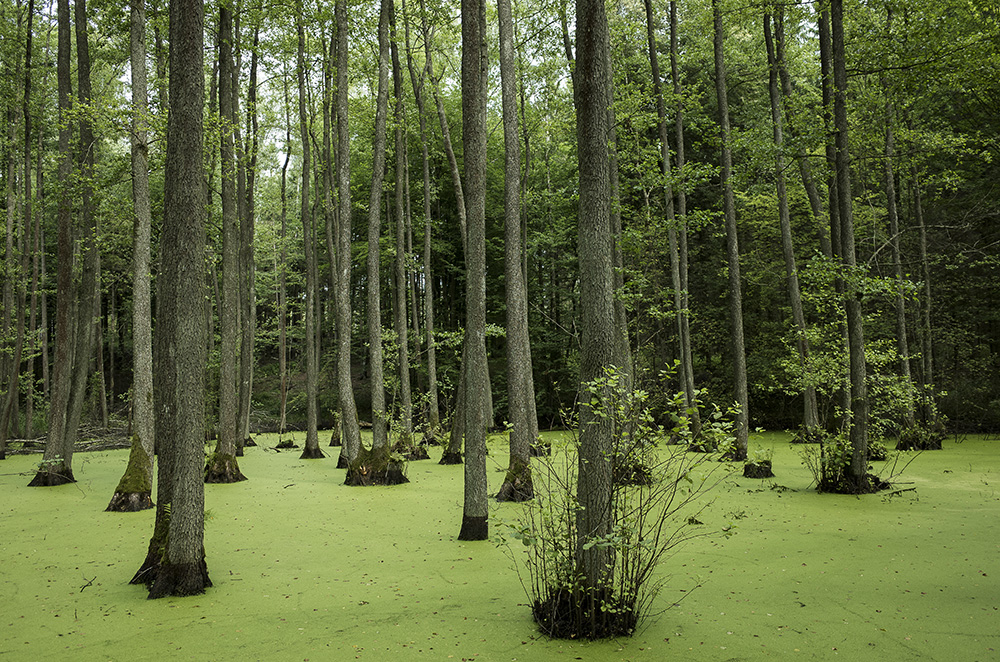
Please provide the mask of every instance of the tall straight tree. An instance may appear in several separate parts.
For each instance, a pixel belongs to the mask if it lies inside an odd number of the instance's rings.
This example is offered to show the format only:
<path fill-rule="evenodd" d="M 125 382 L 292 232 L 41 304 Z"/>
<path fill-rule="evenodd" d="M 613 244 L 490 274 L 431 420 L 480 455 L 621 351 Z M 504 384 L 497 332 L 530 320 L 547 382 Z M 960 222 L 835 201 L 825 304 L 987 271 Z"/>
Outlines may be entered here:
<path fill-rule="evenodd" d="M 580 420 L 579 425 L 580 451 L 577 492 L 578 497 L 576 560 L 584 599 L 589 602 L 588 612 L 594 614 L 605 590 L 613 585 L 613 551 L 609 545 L 593 544 L 611 534 L 612 508 L 612 462 L 615 430 L 608 417 L 598 415 L 589 403 L 608 394 L 590 392 L 588 385 L 616 367 L 613 258 L 614 238 L 611 233 L 610 141 L 611 133 L 607 103 L 611 95 L 610 41 L 604 0 L 576 0 L 577 48 L 574 79 L 579 167 L 579 193 L 578 247 L 580 276 L 581 365 Z"/>
<path fill-rule="evenodd" d="M 69 129 L 60 128 L 60 183 L 64 184 L 59 202 L 59 273 L 57 283 L 57 322 L 56 379 L 60 393 L 51 397 L 49 437 L 41 466 L 29 486 L 59 485 L 74 480 L 71 463 L 90 370 L 94 331 L 94 316 L 97 286 L 97 255 L 96 222 L 91 199 L 95 143 L 91 120 L 84 114 L 79 121 L 79 152 L 81 176 L 79 218 L 82 266 L 78 288 L 73 285 L 74 268 L 72 229 L 72 192 L 68 186 L 73 160 L 69 152 Z M 85 108 L 91 101 L 90 63 L 87 12 L 85 0 L 79 0 L 74 5 L 77 55 L 78 98 Z M 60 109 L 64 112 L 69 109 L 70 81 L 70 22 L 68 6 L 59 3 L 59 46 L 57 62 L 60 96 Z"/>
<path fill-rule="evenodd" d="M 132 582 L 148 584 L 150 598 L 199 594 L 212 584 L 208 575 L 204 546 L 204 484 L 203 480 L 206 323 L 204 297 L 205 216 L 202 150 L 204 91 L 203 52 L 203 4 L 198 0 L 175 0 L 170 3 L 169 55 L 170 69 L 164 211 L 160 250 L 161 268 L 157 281 L 157 325 L 154 340 L 154 402 L 156 410 L 155 430 L 159 451 L 157 515 L 146 561 Z"/>
<path fill-rule="evenodd" d="M 530 463 L 530 453 L 538 423 L 532 424 L 534 389 L 529 339 L 526 286 L 522 263 L 521 222 L 521 166 L 512 11 L 510 0 L 498 0 L 498 21 L 500 45 L 500 65 L 505 154 L 504 187 L 504 260 L 505 265 L 508 404 L 511 427 L 509 441 L 509 467 L 497 497 L 500 501 L 522 501 L 532 498 L 534 494 Z"/>
<path fill-rule="evenodd" d="M 234 132 L 237 121 L 234 104 L 234 88 L 235 76 L 233 56 L 233 11 L 226 1 L 219 5 L 219 80 L 218 87 L 219 113 L 221 121 L 220 144 L 222 227 L 222 283 L 219 310 L 220 330 L 219 411 L 216 449 L 206 462 L 205 481 L 211 483 L 230 483 L 246 480 L 239 469 L 236 454 L 240 429 L 238 392 L 239 368 L 238 356 L 240 336 L 239 263 L 239 213 L 237 195 L 237 164 L 234 149 Z"/>
<path fill-rule="evenodd" d="M 830 9 L 834 90 L 834 118 L 836 157 L 837 200 L 839 210 L 842 263 L 845 274 L 845 306 L 847 321 L 850 368 L 850 439 L 852 451 L 850 466 L 847 474 L 848 490 L 859 493 L 869 491 L 871 487 L 867 474 L 868 450 L 868 401 L 866 379 L 865 346 L 861 302 L 861 284 L 857 269 L 853 217 L 847 108 L 847 77 L 843 17 L 843 0 L 832 0 Z"/>
<path fill-rule="evenodd" d="M 367 317 L 369 349 L 369 368 L 372 409 L 373 450 L 388 448 L 387 416 L 385 402 L 381 316 L 380 253 L 382 186 L 384 180 L 389 68 L 389 46 L 388 29 L 391 0 L 381 0 L 378 28 L 378 81 L 373 151 L 373 173 L 369 199 L 368 217 L 367 296 Z"/>
<path fill-rule="evenodd" d="M 337 28 L 336 41 L 336 107 L 337 129 L 336 170 L 338 217 L 338 229 L 336 259 L 337 278 L 336 321 L 338 345 L 338 367 L 337 371 L 338 391 L 343 441 L 338 467 L 345 468 L 357 457 L 361 446 L 359 427 L 351 374 L 351 302 L 350 298 L 352 221 L 350 191 L 350 147 L 348 89 L 348 21 L 346 0 L 336 0 L 335 11 Z"/>
<path fill-rule="evenodd" d="M 486 257 L 485 212 L 487 143 L 486 109 L 488 65 L 486 41 L 486 15 L 485 0 L 462 0 L 462 60 L 461 71 L 462 87 L 465 203 L 467 218 L 468 239 L 466 249 L 466 306 L 465 355 L 462 367 L 466 382 L 465 431 L 464 504 L 462 524 L 459 535 L 459 540 L 483 540 L 488 538 L 486 455 L 486 412 L 489 383 L 485 342 L 486 310 Z"/>
<path fill-rule="evenodd" d="M 779 60 L 776 54 L 775 40 L 772 34 L 772 16 L 765 12 L 763 25 L 769 68 L 768 86 L 772 121 L 772 135 L 775 157 L 775 184 L 779 210 L 779 221 L 789 297 L 795 328 L 796 346 L 801 364 L 805 370 L 809 360 L 810 350 L 803 308 L 793 243 L 785 173 L 784 139 L 782 105 L 782 97 L 779 81 Z M 804 398 L 803 425 L 807 435 L 818 429 L 819 421 L 816 388 L 810 384 L 805 387 Z M 782 8 L 778 6 L 773 21 L 779 36 L 777 43 L 784 44 Z"/>
<path fill-rule="evenodd" d="M 319 444 L 317 425 L 318 359 L 315 338 L 316 278 L 316 247 L 314 226 L 309 199 L 311 157 L 306 94 L 305 34 L 303 8 L 300 0 L 297 7 L 296 23 L 298 39 L 297 62 L 297 75 L 299 99 L 300 137 L 302 148 L 302 181 L 300 195 L 300 215 L 302 223 L 306 278 L 304 308 L 307 408 L 307 434 L 301 459 L 318 459 L 323 457 Z"/>
<path fill-rule="evenodd" d="M 407 63 L 417 109 L 421 147 L 422 181 L 424 226 L 423 269 L 422 279 L 424 286 L 424 320 L 427 349 L 428 386 L 427 393 L 427 426 L 424 439 L 429 442 L 436 440 L 440 425 L 440 418 L 438 394 L 436 349 L 434 337 L 434 290 L 431 266 L 432 232 L 430 162 L 428 144 L 429 137 L 425 109 L 424 84 L 427 80 L 430 61 L 425 59 L 425 65 L 418 77 L 409 45 L 408 21 L 404 20 L 407 30 Z M 424 38 L 427 40 L 426 19 L 421 11 Z M 403 8 L 405 14 L 406 6 L 404 1 Z"/>
<path fill-rule="evenodd" d="M 146 13 L 145 0 L 132 0 L 130 16 L 130 57 L 132 88 L 131 152 L 134 217 L 133 236 L 133 365 L 132 414 L 133 436 L 128 465 L 107 508 L 111 511 L 138 511 L 154 507 L 151 497 L 153 474 L 154 431 L 150 267 L 151 233 L 151 210 L 148 175 L 148 117 L 146 54 Z"/>
<path fill-rule="evenodd" d="M 400 388 L 399 412 L 402 434 L 400 446 L 408 449 L 412 442 L 413 423 L 407 314 L 407 295 L 408 291 L 406 237 L 406 200 L 405 189 L 407 157 L 404 124 L 404 102 L 402 88 L 402 68 L 398 53 L 398 34 L 394 6 L 390 3 L 390 26 L 392 34 L 390 40 L 394 102 L 395 200 L 394 210 L 395 218 L 395 249 L 394 276 L 395 290 L 394 323 L 398 346 L 397 365 Z"/>
<path fill-rule="evenodd" d="M 722 186 L 727 245 L 727 260 L 729 275 L 729 295 L 731 334 L 731 349 L 733 358 L 735 399 L 739 409 L 737 416 L 735 432 L 736 436 L 735 447 L 732 452 L 732 460 L 746 460 L 749 431 L 749 407 L 744 336 L 738 235 L 733 187 L 731 179 L 732 163 L 730 125 L 727 83 L 724 53 L 724 31 L 719 0 L 712 0 L 713 18 L 713 37 L 715 72 L 715 83 L 721 134 L 721 168 L 720 177 Z"/>

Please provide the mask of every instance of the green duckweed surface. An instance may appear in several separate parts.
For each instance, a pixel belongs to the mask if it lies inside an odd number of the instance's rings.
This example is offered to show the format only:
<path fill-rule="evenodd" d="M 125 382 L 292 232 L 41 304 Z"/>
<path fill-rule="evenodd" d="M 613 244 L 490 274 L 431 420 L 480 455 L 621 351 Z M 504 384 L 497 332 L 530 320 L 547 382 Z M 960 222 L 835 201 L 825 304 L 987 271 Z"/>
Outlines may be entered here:
<path fill-rule="evenodd" d="M 16 455 L 0 463 L 0 658 L 7 660 L 459 660 L 893 660 L 1000 660 L 1000 442 L 979 437 L 947 442 L 943 451 L 900 455 L 896 470 L 913 457 L 894 489 L 916 491 L 855 497 L 816 494 L 798 453 L 783 435 L 762 435 L 754 445 L 773 448 L 775 478 L 761 481 L 730 475 L 713 493 L 714 501 L 701 517 L 707 527 L 735 526 L 735 536 L 695 539 L 662 565 L 670 579 L 654 605 L 658 612 L 630 639 L 590 642 L 548 640 L 537 633 L 511 560 L 495 542 L 458 543 L 462 497 L 462 467 L 436 465 L 440 450 L 432 450 L 432 460 L 410 463 L 408 485 L 386 488 L 346 488 L 334 460 L 298 460 L 298 452 L 251 448 L 239 462 L 248 482 L 206 486 L 208 570 L 215 585 L 202 596 L 149 601 L 143 588 L 126 584 L 144 557 L 154 513 L 103 513 L 127 461 L 127 451 L 80 453 L 74 459 L 77 484 L 51 488 L 26 488 L 39 455 Z M 503 439 L 494 436 L 489 457 L 491 492 L 499 488 L 506 462 Z M 518 504 L 494 504 L 491 515 L 494 533 L 515 516 Z M 262 446 L 273 446 L 276 438 L 264 436 Z"/>

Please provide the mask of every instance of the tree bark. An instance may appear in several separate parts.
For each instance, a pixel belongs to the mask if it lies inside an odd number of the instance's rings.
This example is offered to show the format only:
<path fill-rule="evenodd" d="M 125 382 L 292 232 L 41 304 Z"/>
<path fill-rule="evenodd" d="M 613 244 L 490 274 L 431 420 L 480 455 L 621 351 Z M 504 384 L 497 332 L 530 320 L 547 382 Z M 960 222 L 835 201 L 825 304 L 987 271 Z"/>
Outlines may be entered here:
<path fill-rule="evenodd" d="M 336 320 L 338 343 L 338 367 L 337 374 L 341 424 L 343 433 L 343 442 L 338 467 L 345 467 L 357 457 L 361 447 L 360 435 L 353 389 L 351 365 L 351 304 L 350 295 L 351 273 L 351 236 L 352 220 L 350 190 L 350 144 L 348 104 L 348 21 L 346 0 L 337 0 L 335 10 L 337 26 L 337 91 L 336 104 L 337 126 L 336 174 L 338 195 L 337 282 L 338 291 Z"/>
<path fill-rule="evenodd" d="M 465 340 L 466 358 L 463 362 L 466 383 L 465 432 L 464 503 L 460 540 L 484 540 L 488 538 L 487 479 L 486 470 L 487 393 L 490 389 L 485 345 L 486 297 L 485 203 L 487 143 L 486 106 L 488 66 L 486 40 L 486 17 L 485 0 L 462 0 L 462 88 L 465 202 L 468 234 L 466 246 L 466 317 Z"/>
<path fill-rule="evenodd" d="M 219 309 L 220 343 L 219 398 L 219 414 L 217 424 L 217 443 L 214 453 L 207 459 L 204 481 L 212 483 L 230 483 L 245 480 L 238 467 L 236 456 L 238 435 L 240 430 L 238 392 L 238 346 L 240 337 L 239 211 L 237 197 L 237 164 L 234 149 L 234 130 L 237 121 L 234 104 L 233 15 L 229 5 L 222 3 L 219 10 L 219 80 L 218 88 L 219 112 L 221 121 L 220 144 L 222 226 L 222 282 Z"/>
<path fill-rule="evenodd" d="M 128 465 L 106 510 L 111 511 L 137 511 L 154 507 L 151 497 L 153 476 L 154 430 L 150 266 L 151 236 L 151 210 L 148 175 L 146 40 L 146 12 L 144 0 L 132 0 L 130 16 L 130 55 L 132 90 L 131 153 L 134 212 L 133 241 L 133 317 L 132 447 Z"/>
<path fill-rule="evenodd" d="M 203 162 L 202 158 L 204 86 L 203 57 L 203 6 L 199 0 L 176 0 L 170 3 L 170 113 L 168 121 L 163 230 L 161 237 L 161 271 L 157 279 L 157 326 L 154 341 L 154 401 L 156 408 L 155 434 L 160 448 L 157 517 L 149 552 L 158 562 L 144 565 L 133 581 L 147 583 L 150 598 L 200 594 L 211 585 L 205 561 L 204 542 L 204 495 L 203 468 L 206 324 L 204 302 L 204 256 L 205 240 Z"/>
<path fill-rule="evenodd" d="M 845 306 L 847 318 L 850 364 L 850 438 L 852 453 L 847 479 L 851 490 L 858 492 L 868 491 L 867 466 L 868 456 L 868 404 L 862 305 L 862 275 L 857 267 L 854 236 L 847 109 L 847 81 L 843 23 L 843 0 L 831 0 L 831 15 L 832 56 L 834 80 L 834 118 L 836 153 L 836 173 L 843 269 L 845 273 Z"/>
<path fill-rule="evenodd" d="M 607 397 L 605 392 L 592 393 L 587 385 L 605 376 L 607 371 L 615 367 L 615 326 L 613 258 L 615 238 L 611 236 L 611 203 L 609 146 L 611 135 L 607 106 L 612 86 L 608 24 L 603 0 L 578 0 L 576 7 L 577 47 L 574 80 L 578 142 L 580 204 L 578 249 L 580 274 L 581 378 L 579 435 L 580 447 L 577 493 L 578 500 L 576 558 L 585 599 L 590 601 L 592 614 L 605 592 L 614 587 L 612 547 L 586 543 L 605 538 L 610 532 L 613 518 L 611 461 L 614 450 L 614 430 L 609 418 L 600 416 L 591 406 L 592 399 Z"/>
<path fill-rule="evenodd" d="M 738 461 L 747 459 L 749 427 L 749 406 L 747 388 L 747 374 L 743 325 L 742 300 L 742 288 L 740 275 L 739 246 L 734 196 L 731 178 L 732 162 L 728 96 L 724 55 L 724 36 L 721 11 L 718 0 L 712 0 L 714 35 L 715 85 L 719 111 L 722 146 L 720 179 L 722 185 L 727 244 L 727 260 L 729 275 L 729 297 L 734 376 L 734 392 L 739 411 L 736 418 L 735 442 L 731 458 Z"/>
<path fill-rule="evenodd" d="M 532 498 L 534 494 L 530 462 L 530 450 L 537 437 L 537 421 L 533 426 L 530 419 L 533 412 L 530 404 L 534 397 L 527 310 L 526 284 L 522 264 L 521 219 L 521 164 L 512 12 L 510 0 L 498 0 L 498 22 L 500 45 L 500 65 L 505 155 L 504 198 L 504 246 L 508 404 L 510 428 L 509 439 L 509 464 L 506 476 L 497 497 L 501 501 L 522 501 Z"/>
<path fill-rule="evenodd" d="M 300 140 L 302 147 L 302 173 L 300 214 L 303 232 L 306 279 L 304 309 L 306 373 L 307 409 L 307 433 L 301 459 L 318 459 L 324 457 L 319 447 L 317 403 L 318 381 L 318 364 L 315 334 L 316 330 L 315 314 L 316 304 L 316 251 L 314 225 L 309 200 L 311 156 L 308 117 L 306 108 L 305 61 L 305 30 L 302 3 L 297 8 L 297 31 L 298 37 L 297 70 Z"/>
<path fill-rule="evenodd" d="M 796 346 L 803 373 L 808 371 L 810 350 L 799 284 L 793 243 L 788 199 L 784 172 L 785 168 L 783 122 L 781 107 L 782 101 L 779 89 L 779 60 L 776 55 L 771 25 L 772 19 L 770 14 L 764 13 L 764 34 L 769 67 L 769 82 L 768 86 L 772 120 L 772 133 L 775 155 L 775 182 L 779 211 L 779 221 L 789 296 L 796 333 Z M 819 419 L 815 386 L 806 385 L 803 396 L 804 401 L 803 424 L 808 435 L 819 427 Z M 783 43 L 783 21 L 780 7 L 775 22 L 779 34 L 778 43 Z"/>

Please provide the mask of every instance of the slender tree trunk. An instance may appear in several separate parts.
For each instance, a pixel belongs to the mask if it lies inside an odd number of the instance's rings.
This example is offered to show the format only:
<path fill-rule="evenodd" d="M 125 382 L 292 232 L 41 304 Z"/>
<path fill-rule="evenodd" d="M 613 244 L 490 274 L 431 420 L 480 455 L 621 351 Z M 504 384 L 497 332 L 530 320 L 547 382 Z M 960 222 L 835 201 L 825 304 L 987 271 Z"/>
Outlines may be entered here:
<path fill-rule="evenodd" d="M 279 378 L 280 382 L 279 407 L 279 436 L 285 433 L 287 426 L 287 401 L 288 383 L 287 360 L 288 353 L 287 342 L 287 299 L 286 295 L 287 281 L 287 174 L 291 153 L 291 130 L 290 105 L 287 81 L 287 77 L 283 75 L 285 122 L 285 157 L 282 168 L 280 190 L 281 209 L 279 243 L 278 285 L 277 299 L 279 342 Z"/>
<path fill-rule="evenodd" d="M 521 166 L 512 11 L 510 0 L 498 0 L 498 21 L 500 44 L 500 64 L 505 154 L 504 213 L 507 375 L 509 420 L 511 424 L 509 443 L 509 464 L 506 476 L 497 497 L 501 501 L 524 501 L 534 496 L 530 462 L 530 450 L 537 434 L 537 422 L 532 426 L 530 401 L 534 399 L 528 326 L 526 285 L 522 269 L 521 216 Z"/>
<path fill-rule="evenodd" d="M 351 245 L 352 221 L 350 191 L 350 145 L 348 103 L 348 21 L 346 0 L 337 0 L 335 9 L 337 26 L 337 94 L 336 100 L 337 132 L 336 176 L 338 193 L 337 282 L 338 289 L 336 322 L 338 343 L 338 389 L 343 441 L 338 467 L 345 468 L 357 457 L 361 447 L 360 435 L 353 389 L 351 362 Z"/>
<path fill-rule="evenodd" d="M 399 411 L 402 437 L 399 441 L 400 447 L 407 449 L 412 445 L 413 420 L 412 405 L 407 308 L 407 298 L 408 282 L 406 264 L 407 257 L 404 189 L 406 177 L 406 143 L 404 135 L 404 103 L 402 87 L 402 69 L 398 53 L 398 34 L 393 6 L 390 2 L 390 26 L 392 33 L 390 41 L 394 101 L 395 201 L 394 207 L 396 232 L 395 243 L 396 252 L 394 266 L 395 291 L 394 324 L 398 344 L 397 366 L 400 383 L 400 404 Z"/>
<path fill-rule="evenodd" d="M 170 3 L 170 113 L 168 121 L 164 214 L 160 253 L 161 270 L 157 280 L 157 323 L 154 345 L 154 401 L 156 412 L 155 433 L 159 451 L 157 516 L 146 562 L 132 581 L 147 584 L 150 598 L 200 594 L 210 585 L 204 550 L 204 497 L 203 468 L 206 326 L 204 300 L 204 269 L 198 266 L 204 258 L 205 239 L 203 162 L 202 158 L 204 86 L 203 57 L 203 4 L 194 0 L 175 0 Z"/>
<path fill-rule="evenodd" d="M 259 36 L 259 26 L 255 26 L 251 56 L 247 108 L 247 143 L 241 163 L 245 162 L 245 187 L 240 224 L 240 295 L 241 305 L 240 394 L 238 454 L 242 453 L 243 446 L 254 443 L 250 436 L 253 384 L 255 361 L 256 307 L 254 236 L 255 232 L 255 192 L 257 173 L 258 131 L 257 96 L 257 75 Z M 233 92 L 238 96 L 238 89 Z"/>
<path fill-rule="evenodd" d="M 684 389 L 688 395 L 689 401 L 696 396 L 690 326 L 690 303 L 688 267 L 688 235 L 686 187 L 684 180 L 686 163 L 685 158 L 684 99 L 678 64 L 678 41 L 677 8 L 676 3 L 672 0 L 670 4 L 670 46 L 671 74 L 676 102 L 675 134 L 676 160 L 678 175 L 681 180 L 676 192 L 677 198 L 676 214 L 679 221 L 679 244 L 678 257 L 680 276 L 681 307 L 679 313 L 680 342 L 681 360 Z M 691 407 L 691 431 L 694 436 L 699 435 L 702 427 L 699 407 Z"/>
<path fill-rule="evenodd" d="M 154 429 L 150 270 L 151 234 L 151 208 L 148 177 L 146 38 L 146 12 L 144 0 L 132 0 L 130 18 L 130 55 L 132 90 L 131 154 L 134 211 L 133 244 L 133 320 L 132 444 L 127 467 L 106 510 L 111 511 L 137 511 L 152 508 L 151 490 L 153 477 Z"/>
<path fill-rule="evenodd" d="M 222 221 L 222 282 L 219 309 L 220 341 L 219 399 L 216 449 L 207 461 L 204 480 L 210 483 L 229 483 L 246 480 L 239 469 L 236 454 L 239 431 L 238 370 L 238 347 L 240 336 L 239 311 L 240 304 L 239 289 L 239 213 L 237 197 L 237 165 L 234 150 L 234 129 L 237 121 L 234 104 L 233 17 L 231 8 L 224 3 L 220 5 L 219 24 L 219 112 L 222 123 L 220 150 Z"/>
<path fill-rule="evenodd" d="M 769 66 L 769 92 L 772 120 L 772 131 L 775 154 L 775 179 L 779 210 L 779 221 L 789 296 L 796 333 L 796 345 L 803 372 L 807 372 L 810 352 L 795 259 L 787 192 L 784 172 L 785 168 L 783 122 L 781 107 L 782 102 L 779 87 L 779 61 L 776 57 L 771 25 L 772 16 L 764 13 L 764 33 Z M 803 424 L 808 435 L 819 427 L 816 389 L 809 384 L 804 391 L 804 403 Z M 780 15 L 775 20 L 778 31 L 782 30 L 783 21 Z M 779 44 L 784 41 L 779 37 Z"/>
<path fill-rule="evenodd" d="M 310 140 L 306 105 L 305 66 L 305 32 L 303 10 L 300 2 L 297 9 L 298 50 L 297 59 L 298 101 L 302 150 L 302 174 L 300 215 L 303 229 L 303 233 L 306 279 L 304 308 L 307 408 L 307 433 L 302 455 L 302 459 L 318 459 L 323 457 L 319 444 L 317 425 L 318 360 L 315 336 L 316 324 L 315 320 L 316 298 L 315 234 L 309 199 L 310 177 Z"/>
<path fill-rule="evenodd" d="M 379 47 L 378 68 L 378 83 L 373 152 L 373 174 L 369 200 L 368 218 L 367 295 L 367 320 L 369 339 L 369 368 L 372 410 L 373 449 L 380 449 L 388 446 L 387 424 L 388 424 L 384 392 L 381 311 L 380 249 L 382 188 L 385 166 L 385 152 L 388 94 L 389 60 L 388 26 L 391 0 L 381 0 L 378 34 Z"/>
<path fill-rule="evenodd" d="M 848 489 L 855 492 L 865 492 L 871 490 L 867 476 L 868 446 L 868 407 L 865 354 L 860 275 L 857 269 L 853 221 L 847 107 L 846 54 L 844 48 L 843 15 L 843 0 L 831 0 L 832 54 L 834 78 L 834 124 L 835 128 L 837 185 L 843 264 L 846 280 L 845 291 L 850 363 L 850 420 L 851 463 L 847 473 Z"/>
<path fill-rule="evenodd" d="M 712 0 L 714 20 L 714 43 L 716 86 L 722 142 L 721 174 L 727 242 L 727 259 L 729 275 L 729 297 L 734 376 L 734 392 L 739 411 L 737 415 L 735 447 L 732 452 L 732 458 L 739 461 L 747 458 L 749 427 L 749 410 L 745 348 L 743 328 L 742 293 L 740 274 L 739 247 L 734 196 L 731 178 L 732 163 L 728 97 L 724 56 L 724 36 L 721 11 L 717 0 Z"/>
<path fill-rule="evenodd" d="M 484 540 L 488 538 L 487 486 L 486 467 L 487 395 L 489 388 L 485 342 L 485 210 L 487 141 L 486 108 L 488 66 L 486 40 L 486 13 L 484 0 L 462 0 L 462 85 L 465 207 L 467 215 L 466 270 L 466 293 L 465 358 L 462 365 L 465 378 L 465 436 L 464 505 L 459 540 Z"/>

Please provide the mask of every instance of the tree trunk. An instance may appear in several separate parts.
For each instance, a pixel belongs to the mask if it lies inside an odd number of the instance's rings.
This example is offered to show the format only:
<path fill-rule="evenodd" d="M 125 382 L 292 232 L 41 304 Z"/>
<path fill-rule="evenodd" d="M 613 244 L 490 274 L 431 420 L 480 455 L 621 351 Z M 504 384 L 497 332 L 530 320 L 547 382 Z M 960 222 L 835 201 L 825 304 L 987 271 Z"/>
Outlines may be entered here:
<path fill-rule="evenodd" d="M 607 19 L 603 0 L 578 0 L 576 14 L 577 38 L 576 68 L 574 78 L 579 166 L 580 213 L 578 230 L 581 334 L 580 450 L 577 492 L 579 507 L 577 518 L 576 562 L 585 599 L 591 606 L 588 611 L 595 613 L 600 602 L 614 586 L 613 567 L 613 549 L 607 545 L 587 544 L 610 535 L 613 516 L 611 462 L 614 451 L 614 430 L 609 418 L 600 416 L 591 406 L 593 399 L 607 397 L 607 393 L 590 391 L 587 385 L 604 377 L 615 361 L 615 332 L 613 257 L 615 238 L 611 236 L 611 203 L 609 146 L 611 134 L 607 105 L 612 85 Z"/>
<path fill-rule="evenodd" d="M 204 259 L 205 239 L 203 165 L 202 156 L 204 88 L 203 55 L 203 6 L 195 0 L 176 0 L 170 3 L 170 114 L 168 119 L 164 214 L 160 253 L 161 271 L 157 279 L 157 324 L 154 349 L 154 402 L 156 410 L 155 434 L 159 448 L 158 501 L 156 522 L 146 562 L 132 582 L 148 584 L 150 598 L 200 594 L 211 585 L 205 561 L 204 541 L 204 495 L 203 468 L 206 323 L 204 302 L 204 270 L 198 267 Z"/>
<path fill-rule="evenodd" d="M 218 86 L 219 112 L 222 123 L 220 138 L 222 228 L 222 282 L 219 308 L 220 342 L 219 399 L 216 449 L 206 462 L 204 480 L 210 483 L 230 483 L 246 480 L 239 470 L 236 455 L 239 431 L 238 410 L 238 345 L 240 337 L 239 310 L 239 214 L 237 198 L 237 165 L 235 156 L 233 131 L 237 121 L 234 105 L 233 19 L 231 7 L 223 2 L 219 10 L 219 82 Z"/>
<path fill-rule="evenodd" d="M 871 490 L 867 476 L 868 448 L 868 408 L 863 320 L 861 301 L 862 291 L 861 274 L 857 272 L 853 221 L 847 107 L 847 81 L 843 26 L 843 0 L 831 0 L 832 55 L 834 79 L 834 118 L 836 149 L 836 169 L 842 257 L 846 280 L 845 294 L 850 360 L 850 423 L 851 461 L 847 477 L 849 490 L 859 493 Z"/>
<path fill-rule="evenodd" d="M 316 281 L 315 232 L 309 201 L 310 175 L 310 141 L 306 106 L 305 65 L 305 34 L 303 10 L 300 2 L 297 11 L 298 52 L 297 57 L 298 102 L 300 126 L 300 140 L 302 147 L 302 175 L 300 212 L 303 234 L 306 279 L 304 309 L 307 409 L 307 433 L 301 459 L 318 459 L 323 457 L 319 444 L 317 425 L 318 360 L 315 336 L 316 326 L 315 317 L 317 285 Z"/>
<path fill-rule="evenodd" d="M 717 0 L 712 0 L 714 35 L 715 84 L 719 110 L 722 147 L 720 180 L 722 185 L 727 244 L 727 260 L 729 275 L 729 297 L 734 376 L 734 392 L 739 411 L 737 415 L 735 447 L 731 454 L 732 459 L 740 461 L 747 458 L 749 427 L 749 406 L 747 388 L 747 373 L 743 327 L 742 290 L 740 275 L 739 247 L 734 196 L 731 178 L 732 162 L 728 96 L 724 55 L 724 37 L 721 11 Z"/>
<path fill-rule="evenodd" d="M 498 0 L 498 21 L 500 45 L 500 64 L 505 153 L 504 202 L 504 248 L 505 270 L 507 374 L 509 421 L 511 425 L 509 440 L 509 464 L 506 476 L 496 499 L 502 501 L 524 501 L 534 496 L 529 453 L 537 435 L 537 421 L 533 426 L 530 419 L 533 412 L 530 404 L 534 397 L 529 338 L 526 286 L 522 265 L 521 220 L 521 166 L 512 11 L 510 0 Z"/>
<path fill-rule="evenodd" d="M 152 508 L 151 490 L 153 477 L 154 428 L 150 275 L 151 227 L 151 209 L 148 176 L 146 44 L 145 40 L 146 16 L 144 0 L 132 0 L 130 17 L 130 52 L 132 91 L 131 152 L 133 196 L 135 215 L 133 235 L 133 320 L 132 446 L 127 467 L 106 510 L 111 511 L 136 511 Z"/>
<path fill-rule="evenodd" d="M 487 482 L 486 467 L 487 396 L 489 383 L 485 342 L 486 296 L 485 206 L 487 149 L 486 105 L 488 66 L 486 40 L 486 15 L 485 0 L 462 0 L 462 88 L 465 204 L 467 216 L 466 285 L 466 317 L 465 340 L 467 355 L 463 365 L 466 382 L 464 500 L 462 524 L 458 538 L 462 540 L 484 540 L 488 538 Z"/>
<path fill-rule="evenodd" d="M 675 124 L 675 142 L 678 176 L 682 179 L 676 191 L 677 197 L 676 215 L 679 221 L 679 244 L 678 257 L 680 276 L 681 298 L 681 308 L 679 312 L 681 363 L 684 389 L 690 399 L 696 397 L 690 327 L 690 299 L 688 285 L 688 250 L 686 185 L 684 181 L 686 163 L 685 158 L 684 99 L 678 64 L 678 41 L 677 8 L 676 3 L 672 0 L 670 4 L 670 56 L 674 95 L 677 100 Z M 694 406 L 691 410 L 691 435 L 698 436 L 702 428 L 699 408 Z"/>
<path fill-rule="evenodd" d="M 769 92 L 772 120 L 772 132 L 775 154 L 775 179 L 779 210 L 779 221 L 789 296 L 796 333 L 796 345 L 803 372 L 808 370 L 810 351 L 795 259 L 785 175 L 783 123 L 781 108 L 782 101 L 779 89 L 779 60 L 776 55 L 771 26 L 771 15 L 764 13 L 764 32 L 769 68 Z M 803 424 L 808 435 L 819 427 L 816 389 L 809 384 L 804 391 L 804 403 Z M 778 43 L 783 44 L 783 20 L 780 14 L 774 19 L 779 34 Z"/>
<path fill-rule="evenodd" d="M 384 176 L 388 91 L 389 59 L 388 26 L 391 0 L 381 0 L 378 30 L 379 53 L 378 60 L 378 82 L 373 152 L 373 174 L 369 200 L 368 220 L 367 293 L 367 320 L 369 339 L 369 373 L 372 408 L 373 449 L 379 449 L 388 445 L 387 424 L 388 424 L 384 392 L 381 311 L 380 249 L 382 186 Z"/>
<path fill-rule="evenodd" d="M 287 425 L 287 399 L 288 385 L 287 362 L 288 353 L 287 342 L 287 299 L 286 295 L 287 281 L 287 174 L 291 153 L 291 129 L 290 106 L 287 81 L 287 77 L 283 75 L 285 122 L 285 157 L 281 171 L 280 197 L 281 207 L 279 247 L 278 282 L 277 302 L 279 343 L 278 351 L 280 389 L 279 398 L 279 437 L 285 433 Z"/>
<path fill-rule="evenodd" d="M 408 449 L 412 446 L 412 406 L 407 309 L 408 282 L 406 264 L 407 259 L 404 186 L 406 177 L 406 143 L 404 133 L 402 70 L 397 47 L 398 35 L 393 4 L 389 3 L 391 32 L 390 47 L 392 66 L 394 104 L 395 198 L 395 251 L 394 273 L 395 291 L 394 324 L 398 344 L 397 367 L 400 384 L 400 402 L 399 411 L 402 437 L 398 442 L 401 448 Z"/>

